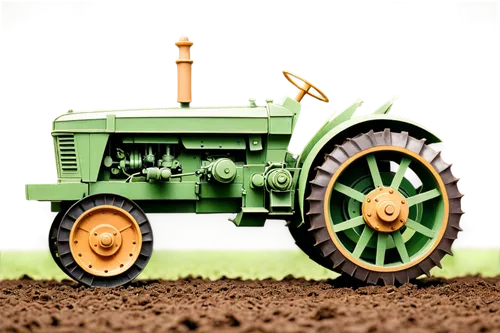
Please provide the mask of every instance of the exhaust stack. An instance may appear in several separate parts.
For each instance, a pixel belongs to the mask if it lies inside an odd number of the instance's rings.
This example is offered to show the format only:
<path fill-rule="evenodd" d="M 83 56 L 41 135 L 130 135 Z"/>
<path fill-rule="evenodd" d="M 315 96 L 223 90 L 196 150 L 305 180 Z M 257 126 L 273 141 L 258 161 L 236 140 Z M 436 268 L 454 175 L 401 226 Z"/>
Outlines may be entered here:
<path fill-rule="evenodd" d="M 179 47 L 179 58 L 180 59 L 176 60 L 178 75 L 178 102 L 181 103 L 181 107 L 189 107 L 190 102 L 192 101 L 191 92 L 191 66 L 193 62 L 190 58 L 190 48 L 193 44 L 193 42 L 190 42 L 187 36 L 181 36 L 179 41 L 174 44 Z"/>

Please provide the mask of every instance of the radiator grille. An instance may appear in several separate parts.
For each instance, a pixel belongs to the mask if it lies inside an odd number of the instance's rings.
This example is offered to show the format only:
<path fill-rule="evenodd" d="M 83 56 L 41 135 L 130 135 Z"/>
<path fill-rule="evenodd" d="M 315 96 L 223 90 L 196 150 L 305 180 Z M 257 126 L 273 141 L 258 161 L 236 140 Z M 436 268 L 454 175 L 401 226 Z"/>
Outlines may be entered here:
<path fill-rule="evenodd" d="M 57 137 L 57 146 L 59 154 L 60 170 L 60 177 L 71 177 L 78 176 L 78 166 L 76 153 L 74 135 L 61 135 Z"/>

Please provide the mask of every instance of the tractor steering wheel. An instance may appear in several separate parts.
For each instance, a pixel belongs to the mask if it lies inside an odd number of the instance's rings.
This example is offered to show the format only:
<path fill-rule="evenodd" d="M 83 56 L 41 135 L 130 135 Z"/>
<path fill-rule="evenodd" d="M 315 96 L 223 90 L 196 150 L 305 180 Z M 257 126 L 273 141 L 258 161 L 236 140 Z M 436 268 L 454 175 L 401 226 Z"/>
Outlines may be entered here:
<path fill-rule="evenodd" d="M 311 83 L 295 74 L 288 71 L 283 71 L 283 73 L 286 78 L 290 82 L 300 90 L 298 94 L 295 99 L 299 103 L 305 95 L 305 93 L 321 101 L 328 103 L 329 101 L 328 97 L 324 93 Z M 301 81 L 304 84 L 301 86 L 290 77 L 293 77 Z M 318 95 L 309 91 L 310 87 L 320 94 Z"/>

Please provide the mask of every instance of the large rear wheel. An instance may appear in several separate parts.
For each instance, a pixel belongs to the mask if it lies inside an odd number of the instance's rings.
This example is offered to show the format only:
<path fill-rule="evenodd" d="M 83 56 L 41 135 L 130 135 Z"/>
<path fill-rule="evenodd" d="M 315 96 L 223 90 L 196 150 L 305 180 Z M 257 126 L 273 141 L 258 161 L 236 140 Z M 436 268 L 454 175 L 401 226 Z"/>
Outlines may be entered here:
<path fill-rule="evenodd" d="M 152 254 L 153 244 L 152 228 L 145 214 L 137 204 L 130 200 L 121 196 L 112 194 L 98 194 L 86 197 L 72 205 L 66 212 L 62 218 L 57 233 L 57 252 L 64 272 L 77 281 L 88 286 L 107 287 L 113 287 L 125 284 L 135 279 L 146 266 Z"/>
<path fill-rule="evenodd" d="M 310 195 L 307 199 L 309 210 L 307 215 L 310 232 L 320 253 L 331 262 L 331 269 L 369 283 L 381 283 L 385 284 L 404 283 L 423 274 L 428 275 L 431 268 L 438 265 L 445 254 L 452 254 L 451 246 L 460 230 L 459 221 L 462 213 L 460 203 L 462 195 L 457 188 L 457 179 L 451 173 L 450 166 L 443 161 L 440 154 L 425 144 L 425 140 L 419 140 L 409 136 L 407 132 L 395 133 L 387 129 L 382 132 L 370 132 L 356 137 L 335 148 L 331 154 L 326 155 L 324 163 L 316 169 L 316 176 L 310 183 Z"/>

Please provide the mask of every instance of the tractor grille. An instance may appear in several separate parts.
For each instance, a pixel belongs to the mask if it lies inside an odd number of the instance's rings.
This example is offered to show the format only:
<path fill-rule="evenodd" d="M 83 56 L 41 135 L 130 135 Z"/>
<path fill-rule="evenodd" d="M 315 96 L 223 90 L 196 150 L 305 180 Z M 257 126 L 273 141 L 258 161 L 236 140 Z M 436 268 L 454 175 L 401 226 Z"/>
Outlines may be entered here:
<path fill-rule="evenodd" d="M 78 176 L 78 166 L 76 153 L 74 136 L 72 135 L 61 135 L 57 136 L 57 147 L 59 155 L 60 169 L 60 178 L 69 177 L 73 177 Z"/>

